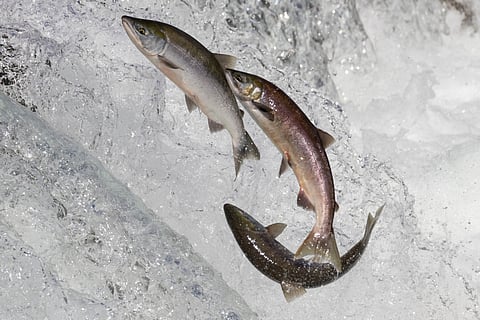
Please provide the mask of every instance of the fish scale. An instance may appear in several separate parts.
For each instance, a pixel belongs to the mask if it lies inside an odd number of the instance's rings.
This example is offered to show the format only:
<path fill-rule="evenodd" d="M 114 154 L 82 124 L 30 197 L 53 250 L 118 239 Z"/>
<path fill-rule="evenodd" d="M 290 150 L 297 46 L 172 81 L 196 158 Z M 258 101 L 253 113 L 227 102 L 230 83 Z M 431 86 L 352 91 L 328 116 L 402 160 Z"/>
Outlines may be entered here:
<path fill-rule="evenodd" d="M 130 39 L 135 45 L 156 67 L 185 93 L 188 110 L 191 111 L 197 107 L 207 116 L 210 131 L 215 132 L 225 128 L 231 135 L 236 177 L 244 158 L 259 159 L 260 155 L 256 146 L 245 129 L 241 115 L 235 97 L 228 85 L 224 72 L 224 68 L 235 64 L 236 59 L 231 56 L 212 53 L 199 42 L 188 34 L 173 26 L 158 21 L 141 19 L 127 16 L 122 16 L 122 23 Z"/>
<path fill-rule="evenodd" d="M 334 213 L 338 207 L 335 201 L 334 183 L 329 162 L 324 149 L 335 140 L 329 134 L 315 127 L 292 99 L 275 85 L 259 76 L 227 68 L 226 73 L 229 84 L 233 92 L 252 117 L 282 154 L 283 158 L 280 168 L 279 175 L 283 173 L 286 168 L 291 167 L 297 178 L 300 188 L 297 199 L 297 204 L 302 207 L 316 212 L 316 221 L 311 231 L 296 253 L 296 257 L 312 255 L 315 262 L 325 261 L 334 265 L 337 270 L 341 270 L 341 261 L 336 242 L 333 227 Z"/>
<path fill-rule="evenodd" d="M 293 253 L 275 239 L 287 225 L 278 223 L 265 227 L 243 210 L 231 204 L 224 204 L 224 212 L 229 226 L 239 246 L 249 261 L 263 274 L 281 285 L 285 298 L 289 302 L 305 293 L 305 288 L 315 288 L 331 283 L 347 273 L 359 261 L 367 246 L 373 229 L 381 214 L 384 206 L 379 207 L 374 217 L 369 214 L 363 237 L 346 253 L 341 257 L 342 269 L 338 271 L 329 263 L 318 263 L 295 258 Z"/>

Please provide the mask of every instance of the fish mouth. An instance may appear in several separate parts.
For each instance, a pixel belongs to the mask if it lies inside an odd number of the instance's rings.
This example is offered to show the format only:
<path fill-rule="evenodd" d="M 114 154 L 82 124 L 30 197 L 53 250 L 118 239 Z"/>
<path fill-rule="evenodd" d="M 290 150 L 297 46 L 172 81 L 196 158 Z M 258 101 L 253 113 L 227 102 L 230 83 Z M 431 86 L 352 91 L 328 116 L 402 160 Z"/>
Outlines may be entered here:
<path fill-rule="evenodd" d="M 127 34 L 130 39 L 139 50 L 146 56 L 155 56 L 156 54 L 149 53 L 148 51 L 144 49 L 141 41 L 137 34 L 137 33 L 133 25 L 136 19 L 136 18 L 125 15 L 121 17 L 122 23 L 123 26 Z"/>
<path fill-rule="evenodd" d="M 247 213 L 241 209 L 231 204 L 227 203 L 224 206 L 224 211 L 226 218 L 227 222 L 235 236 L 240 233 L 255 231 L 262 231 L 263 227 L 257 226 L 258 222 L 252 217 Z"/>
<path fill-rule="evenodd" d="M 229 224 L 230 225 L 234 225 L 234 224 L 239 222 L 241 217 L 241 215 L 239 212 L 238 207 L 237 209 L 234 205 L 226 203 L 225 205 L 224 203 L 224 211 L 227 221 Z"/>
<path fill-rule="evenodd" d="M 245 216 L 245 212 L 244 212 L 239 208 L 231 204 L 226 203 L 224 206 L 224 210 L 226 218 L 227 221 L 231 229 L 234 233 L 235 235 L 237 228 L 238 228 L 246 222 Z"/>
<path fill-rule="evenodd" d="M 136 34 L 134 30 L 133 24 L 134 18 L 127 16 L 121 16 L 122 24 L 129 37 L 135 44 L 139 42 L 139 39 Z"/>
<path fill-rule="evenodd" d="M 249 96 L 244 95 L 240 88 L 239 89 L 233 78 L 233 72 L 237 72 L 235 70 L 227 68 L 225 70 L 225 74 L 227 82 L 232 91 L 235 95 L 240 101 L 252 101 L 252 100 Z"/>
<path fill-rule="evenodd" d="M 128 31 L 133 29 L 132 25 L 133 23 L 134 18 L 125 15 L 121 17 L 123 27 Z"/>

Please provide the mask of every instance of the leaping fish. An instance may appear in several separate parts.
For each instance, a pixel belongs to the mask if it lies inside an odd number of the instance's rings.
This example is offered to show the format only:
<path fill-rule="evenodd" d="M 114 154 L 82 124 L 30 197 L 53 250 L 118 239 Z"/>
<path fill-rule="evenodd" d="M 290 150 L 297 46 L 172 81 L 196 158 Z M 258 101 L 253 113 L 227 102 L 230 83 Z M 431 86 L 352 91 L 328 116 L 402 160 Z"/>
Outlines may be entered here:
<path fill-rule="evenodd" d="M 313 288 L 322 286 L 332 282 L 344 275 L 359 261 L 367 246 L 372 231 L 383 209 L 384 205 L 379 208 L 374 217 L 369 213 L 363 238 L 341 257 L 342 269 L 338 272 L 330 263 L 318 263 L 294 258 L 294 254 L 275 239 L 287 225 L 279 223 L 265 227 L 248 214 L 236 206 L 229 204 L 224 204 L 224 210 L 227 221 L 238 244 L 249 261 L 263 274 L 281 285 L 285 298 L 289 302 L 305 293 L 305 288 Z"/>
<path fill-rule="evenodd" d="M 327 261 L 334 265 L 338 272 L 342 270 L 340 257 L 335 239 L 333 224 L 334 213 L 338 207 L 335 201 L 334 184 L 329 162 L 324 148 L 333 143 L 334 139 L 327 133 L 315 127 L 290 97 L 272 83 L 258 76 L 226 68 L 227 79 L 233 92 L 253 118 L 283 155 L 279 176 L 290 166 L 296 175 L 300 188 L 297 200 L 298 205 L 316 212 L 316 221 L 312 230 L 297 251 L 295 257 L 301 257 L 313 255 L 313 262 Z"/>
<path fill-rule="evenodd" d="M 227 83 L 224 72 L 225 67 L 234 65 L 236 60 L 233 56 L 214 54 L 192 37 L 176 27 L 157 21 L 140 19 L 123 15 L 122 23 L 130 39 L 141 52 L 162 72 L 184 92 L 188 110 L 191 111 L 198 107 L 208 118 L 209 128 L 212 133 L 226 128 L 231 135 L 232 141 L 236 175 L 237 175 L 244 158 L 260 159 L 260 155 L 256 146 L 245 129 L 236 100 Z"/>

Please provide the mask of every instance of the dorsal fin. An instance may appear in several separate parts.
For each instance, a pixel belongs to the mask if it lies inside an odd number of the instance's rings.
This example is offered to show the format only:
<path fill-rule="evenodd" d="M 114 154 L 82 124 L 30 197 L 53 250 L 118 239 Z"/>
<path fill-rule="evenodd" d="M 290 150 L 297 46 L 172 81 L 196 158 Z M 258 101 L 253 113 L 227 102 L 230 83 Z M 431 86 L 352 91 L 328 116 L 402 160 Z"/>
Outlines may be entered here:
<path fill-rule="evenodd" d="M 217 60 L 224 69 L 228 68 L 232 68 L 235 66 L 237 59 L 236 57 L 229 55 L 225 54 L 221 54 L 215 53 L 214 55 Z"/>
<path fill-rule="evenodd" d="M 268 233 L 274 238 L 278 237 L 283 231 L 286 227 L 287 225 L 283 223 L 275 223 L 266 227 Z"/>
<path fill-rule="evenodd" d="M 335 142 L 335 139 L 328 133 L 322 130 L 317 128 L 318 132 L 319 135 L 322 142 L 323 146 L 325 149 L 331 145 Z"/>

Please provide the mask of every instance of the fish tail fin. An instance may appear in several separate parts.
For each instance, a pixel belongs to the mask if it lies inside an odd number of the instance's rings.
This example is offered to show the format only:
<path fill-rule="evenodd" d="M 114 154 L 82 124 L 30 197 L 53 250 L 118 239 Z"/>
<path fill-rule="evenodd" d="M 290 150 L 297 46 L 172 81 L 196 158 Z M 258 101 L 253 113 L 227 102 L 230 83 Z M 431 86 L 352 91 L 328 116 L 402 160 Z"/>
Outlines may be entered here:
<path fill-rule="evenodd" d="M 244 133 L 239 142 L 238 145 L 233 144 L 233 153 L 234 157 L 236 177 L 238 174 L 239 170 L 242 163 L 245 158 L 252 159 L 256 159 L 256 160 L 260 159 L 260 154 L 256 146 L 248 133 L 249 132 L 244 131 Z"/>
<path fill-rule="evenodd" d="M 366 246 L 370 238 L 372 231 L 382 212 L 385 205 L 384 203 L 379 209 L 378 208 L 374 217 L 370 214 L 368 215 L 367 222 L 364 234 L 362 241 L 364 244 Z"/>
<path fill-rule="evenodd" d="M 334 233 L 333 231 L 326 235 L 321 235 L 316 232 L 313 229 L 299 248 L 295 254 L 295 258 L 300 258 L 306 256 L 313 255 L 313 262 L 327 262 L 333 265 L 339 274 L 342 270 L 342 265 L 340 255 L 337 246 Z"/>

